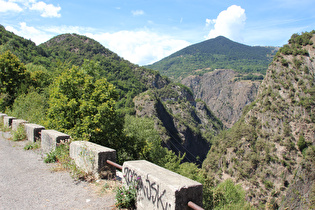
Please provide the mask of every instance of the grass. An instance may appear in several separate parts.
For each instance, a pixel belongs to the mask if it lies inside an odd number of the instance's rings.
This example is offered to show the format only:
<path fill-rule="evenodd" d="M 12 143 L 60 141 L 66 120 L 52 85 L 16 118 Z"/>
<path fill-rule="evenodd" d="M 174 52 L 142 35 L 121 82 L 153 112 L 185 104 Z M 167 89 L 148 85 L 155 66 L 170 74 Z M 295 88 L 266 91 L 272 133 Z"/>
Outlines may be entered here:
<path fill-rule="evenodd" d="M 26 133 L 24 127 L 24 125 L 19 125 L 16 131 L 12 131 L 12 137 L 13 141 L 21 141 L 26 139 L 27 138 Z"/>
<path fill-rule="evenodd" d="M 95 180 L 94 176 L 92 176 L 92 174 L 87 173 L 77 167 L 74 161 L 70 157 L 69 152 L 69 148 L 70 142 L 65 142 L 67 143 L 62 143 L 58 144 L 55 150 L 48 153 L 47 154 L 44 160 L 45 163 L 59 163 L 54 167 L 53 171 L 60 171 L 64 170 L 69 171 L 72 177 L 76 180 L 80 180 L 84 181 L 91 182 Z"/>

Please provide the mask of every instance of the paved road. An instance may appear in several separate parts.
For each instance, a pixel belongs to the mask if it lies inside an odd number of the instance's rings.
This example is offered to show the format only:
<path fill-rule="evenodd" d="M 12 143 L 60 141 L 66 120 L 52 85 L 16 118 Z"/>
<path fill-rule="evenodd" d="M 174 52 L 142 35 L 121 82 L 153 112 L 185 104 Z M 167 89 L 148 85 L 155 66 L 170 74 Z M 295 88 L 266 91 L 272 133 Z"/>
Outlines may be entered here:
<path fill-rule="evenodd" d="M 64 171 L 58 172 L 52 172 L 50 164 L 45 164 L 39 151 L 25 151 L 23 148 L 26 142 L 15 142 L 4 139 L 9 133 L 0 132 L 0 210 L 6 210 L 17 209 L 21 210 L 26 209 L 97 209 L 113 209 L 114 203 L 114 194 L 108 193 L 101 196 L 96 191 L 94 185 L 84 182 L 76 182 L 70 177 L 69 173 Z"/>

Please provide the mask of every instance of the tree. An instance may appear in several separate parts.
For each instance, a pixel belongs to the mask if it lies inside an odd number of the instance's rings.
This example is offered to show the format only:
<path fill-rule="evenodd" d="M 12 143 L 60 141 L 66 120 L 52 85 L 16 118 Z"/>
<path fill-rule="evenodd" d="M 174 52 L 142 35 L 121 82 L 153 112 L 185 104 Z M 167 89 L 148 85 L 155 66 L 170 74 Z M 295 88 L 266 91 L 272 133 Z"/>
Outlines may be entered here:
<path fill-rule="evenodd" d="M 30 76 L 25 67 L 16 56 L 9 51 L 7 51 L 0 55 L 0 110 L 4 112 L 7 107 L 11 107 L 15 99 L 19 94 L 26 91 L 28 85 L 30 80 Z"/>
<path fill-rule="evenodd" d="M 115 110 L 115 104 L 118 96 L 113 85 L 108 82 L 105 78 L 96 80 L 94 83 L 93 78 L 85 73 L 86 71 L 77 67 L 73 67 L 65 71 L 58 77 L 54 81 L 51 87 L 49 99 L 49 107 L 47 115 L 48 121 L 48 127 L 56 129 L 67 133 L 76 139 L 88 140 L 95 143 L 115 149 L 119 149 L 123 144 L 121 136 L 122 136 L 123 120 L 119 118 Z"/>

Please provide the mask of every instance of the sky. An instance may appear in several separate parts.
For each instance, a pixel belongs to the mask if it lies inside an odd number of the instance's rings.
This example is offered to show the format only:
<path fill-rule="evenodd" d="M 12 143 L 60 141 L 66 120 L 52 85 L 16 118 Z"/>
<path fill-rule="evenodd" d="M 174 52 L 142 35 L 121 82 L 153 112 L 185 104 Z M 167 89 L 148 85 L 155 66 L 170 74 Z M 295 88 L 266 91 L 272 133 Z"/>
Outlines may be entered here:
<path fill-rule="evenodd" d="M 104 46 L 130 62 L 141 65 L 151 64 L 183 48 L 221 35 L 237 42 L 252 46 L 282 46 L 287 43 L 292 34 L 315 30 L 315 0 L 266 0 L 262 1 L 250 0 L 90 0 L 86 1 L 80 0 L 0 0 L 0 22 L 7 30 L 32 41 L 38 45 L 47 41 L 55 36 L 66 33 L 74 33 L 87 36 L 99 42 Z"/>

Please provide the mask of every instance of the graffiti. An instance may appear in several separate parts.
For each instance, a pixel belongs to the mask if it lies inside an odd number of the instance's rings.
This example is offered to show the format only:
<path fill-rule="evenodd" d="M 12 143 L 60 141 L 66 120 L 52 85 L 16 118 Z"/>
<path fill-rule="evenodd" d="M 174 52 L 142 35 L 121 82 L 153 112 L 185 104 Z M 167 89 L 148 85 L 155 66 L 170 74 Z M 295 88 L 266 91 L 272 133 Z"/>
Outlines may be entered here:
<path fill-rule="evenodd" d="M 171 204 L 167 202 L 163 202 L 163 197 L 165 198 L 166 193 L 166 189 L 162 190 L 160 187 L 160 185 L 153 181 L 149 179 L 149 174 L 148 174 L 144 177 L 138 176 L 136 172 L 132 170 L 127 167 L 125 167 L 123 173 L 124 173 L 124 177 L 127 184 L 128 185 L 132 183 L 133 182 L 137 182 L 137 186 L 138 196 L 143 197 L 143 198 L 148 200 L 149 201 L 159 209 L 161 209 L 166 210 L 171 208 Z"/>

